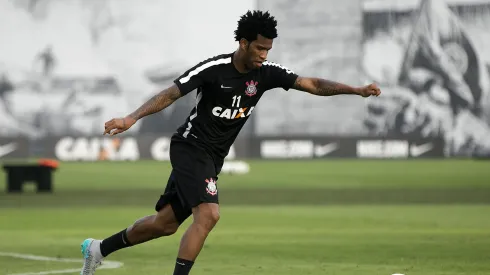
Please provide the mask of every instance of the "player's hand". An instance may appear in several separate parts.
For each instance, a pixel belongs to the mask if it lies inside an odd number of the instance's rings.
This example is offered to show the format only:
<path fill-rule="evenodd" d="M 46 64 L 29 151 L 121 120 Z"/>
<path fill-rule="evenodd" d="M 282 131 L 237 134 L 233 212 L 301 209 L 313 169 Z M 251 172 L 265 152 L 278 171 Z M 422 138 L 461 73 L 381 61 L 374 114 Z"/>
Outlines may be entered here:
<path fill-rule="evenodd" d="M 104 135 L 106 134 L 110 134 L 112 136 L 123 132 L 130 128 L 136 121 L 135 119 L 128 116 L 123 118 L 118 118 L 112 119 L 106 122 L 105 124 L 105 128 Z"/>
<path fill-rule="evenodd" d="M 362 86 L 359 90 L 359 95 L 363 96 L 361 97 L 379 96 L 381 93 L 380 88 L 374 83 L 371 84 L 363 87 Z"/>

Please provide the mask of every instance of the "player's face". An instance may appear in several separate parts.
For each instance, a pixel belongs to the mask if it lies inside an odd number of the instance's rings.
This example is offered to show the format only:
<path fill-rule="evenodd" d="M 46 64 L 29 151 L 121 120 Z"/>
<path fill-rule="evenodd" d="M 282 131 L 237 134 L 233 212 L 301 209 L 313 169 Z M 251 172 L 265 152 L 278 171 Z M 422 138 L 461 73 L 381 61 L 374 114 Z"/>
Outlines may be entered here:
<path fill-rule="evenodd" d="M 272 48 L 273 40 L 266 38 L 259 34 L 256 40 L 252 41 L 249 45 L 247 51 L 247 67 L 251 69 L 257 69 L 261 67 L 263 62 L 267 59 L 268 52 Z"/>

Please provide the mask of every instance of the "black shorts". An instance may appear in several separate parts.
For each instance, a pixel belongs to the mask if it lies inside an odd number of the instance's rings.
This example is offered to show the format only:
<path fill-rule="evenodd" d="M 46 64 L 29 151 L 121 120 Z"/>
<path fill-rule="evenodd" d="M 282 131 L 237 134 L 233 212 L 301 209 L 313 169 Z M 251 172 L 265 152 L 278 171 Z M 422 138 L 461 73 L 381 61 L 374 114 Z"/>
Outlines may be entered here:
<path fill-rule="evenodd" d="M 205 151 L 201 148 L 186 141 L 176 141 L 172 140 L 170 147 L 170 158 L 172 166 L 172 171 L 169 177 L 164 193 L 156 203 L 155 210 L 158 211 L 168 204 L 172 206 L 175 215 L 179 223 L 184 222 L 192 213 L 192 208 L 197 206 L 202 203 L 219 203 L 217 183 L 219 171 L 221 170 L 222 162 L 217 165 L 212 157 Z"/>

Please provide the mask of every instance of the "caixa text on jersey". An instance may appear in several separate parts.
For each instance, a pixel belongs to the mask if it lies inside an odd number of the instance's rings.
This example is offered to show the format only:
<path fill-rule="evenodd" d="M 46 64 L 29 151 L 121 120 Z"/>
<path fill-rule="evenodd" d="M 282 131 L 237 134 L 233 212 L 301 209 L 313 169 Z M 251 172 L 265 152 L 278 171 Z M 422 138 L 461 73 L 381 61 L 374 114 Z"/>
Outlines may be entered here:
<path fill-rule="evenodd" d="M 212 109 L 212 112 L 214 116 L 222 118 L 231 119 L 235 119 L 244 118 L 250 116 L 255 106 L 239 108 L 230 109 L 217 106 Z"/>

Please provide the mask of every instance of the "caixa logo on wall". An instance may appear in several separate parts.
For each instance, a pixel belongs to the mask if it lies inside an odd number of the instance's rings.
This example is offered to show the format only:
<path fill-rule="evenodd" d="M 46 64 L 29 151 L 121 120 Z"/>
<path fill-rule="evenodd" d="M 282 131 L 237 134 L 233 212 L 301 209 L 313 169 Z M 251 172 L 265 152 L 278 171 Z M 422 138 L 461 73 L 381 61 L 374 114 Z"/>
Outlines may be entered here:
<path fill-rule="evenodd" d="M 54 143 L 54 156 L 58 159 L 64 161 L 134 161 L 142 159 L 151 159 L 164 161 L 169 160 L 170 138 L 166 137 L 96 137 L 62 137 Z"/>
<path fill-rule="evenodd" d="M 149 155 L 148 156 L 144 156 L 142 157 L 147 158 L 160 161 L 166 161 L 170 160 L 170 145 L 171 139 L 168 137 L 160 137 L 146 143 L 150 145 Z M 144 143 L 142 147 L 146 147 Z"/>
<path fill-rule="evenodd" d="M 125 138 L 97 137 L 80 137 L 76 138 L 72 137 L 63 137 L 57 141 L 54 147 L 54 154 L 57 159 L 64 161 L 91 161 L 102 160 L 125 161 L 132 161 L 141 159 L 137 139 L 130 137 Z"/>
<path fill-rule="evenodd" d="M 171 138 L 163 136 L 142 136 L 139 137 L 65 137 L 55 140 L 50 140 L 47 148 L 53 148 L 51 155 L 62 161 L 134 161 L 144 159 L 162 161 L 170 161 L 170 148 Z M 233 145 L 226 159 L 234 159 L 236 155 L 234 146 Z"/>

